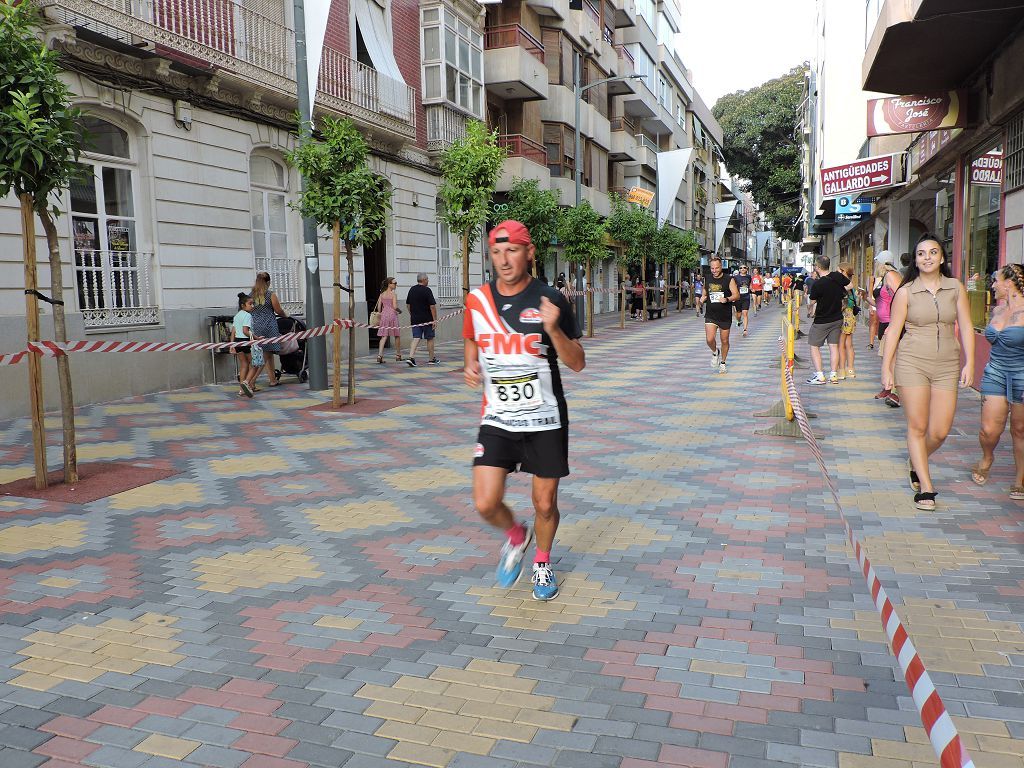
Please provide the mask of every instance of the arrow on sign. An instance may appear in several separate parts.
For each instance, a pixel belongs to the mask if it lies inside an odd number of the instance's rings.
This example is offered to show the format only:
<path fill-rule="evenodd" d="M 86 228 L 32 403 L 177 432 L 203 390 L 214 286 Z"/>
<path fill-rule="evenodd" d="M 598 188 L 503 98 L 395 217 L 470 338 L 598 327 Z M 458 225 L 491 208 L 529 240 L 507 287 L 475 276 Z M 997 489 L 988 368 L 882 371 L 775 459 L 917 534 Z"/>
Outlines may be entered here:
<path fill-rule="evenodd" d="M 872 178 L 871 177 L 871 181 L 874 182 L 880 183 L 888 181 L 889 177 L 886 175 L 880 175 Z"/>

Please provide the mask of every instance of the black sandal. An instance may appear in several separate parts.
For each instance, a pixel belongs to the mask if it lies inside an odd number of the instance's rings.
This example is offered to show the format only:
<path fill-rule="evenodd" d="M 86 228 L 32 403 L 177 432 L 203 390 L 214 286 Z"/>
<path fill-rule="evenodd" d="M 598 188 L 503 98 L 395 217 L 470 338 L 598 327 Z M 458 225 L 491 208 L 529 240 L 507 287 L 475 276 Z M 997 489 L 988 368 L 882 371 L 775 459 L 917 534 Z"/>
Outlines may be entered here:
<path fill-rule="evenodd" d="M 917 492 L 914 497 L 915 504 L 919 510 L 934 511 L 936 507 L 935 505 L 935 501 L 937 494 L 936 492 Z"/>
<path fill-rule="evenodd" d="M 909 473 L 909 480 L 911 489 L 916 492 L 920 492 L 921 488 L 919 477 L 915 470 L 913 468 L 911 461 L 908 459 L 907 465 Z"/>

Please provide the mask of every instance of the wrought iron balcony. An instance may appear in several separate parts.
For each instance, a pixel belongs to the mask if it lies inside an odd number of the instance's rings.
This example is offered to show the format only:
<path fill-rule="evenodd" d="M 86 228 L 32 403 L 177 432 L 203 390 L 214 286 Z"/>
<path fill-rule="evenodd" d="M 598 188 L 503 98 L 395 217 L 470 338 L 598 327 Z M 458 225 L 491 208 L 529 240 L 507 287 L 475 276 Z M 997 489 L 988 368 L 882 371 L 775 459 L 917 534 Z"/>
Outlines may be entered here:
<path fill-rule="evenodd" d="M 416 112 L 415 91 L 410 86 L 381 74 L 375 70 L 329 47 L 324 47 L 318 83 L 318 104 L 338 111 L 350 117 L 372 132 L 381 130 L 415 140 L 416 134 Z"/>
<path fill-rule="evenodd" d="M 427 135 L 427 153 L 441 153 L 455 141 L 465 136 L 468 117 L 463 113 L 449 106 L 441 104 L 441 105 L 426 105 Z"/>
<path fill-rule="evenodd" d="M 94 328 L 156 324 L 160 322 L 160 312 L 151 275 L 153 264 L 153 253 L 130 251 L 75 250 L 74 254 L 76 291 L 85 328 Z"/>

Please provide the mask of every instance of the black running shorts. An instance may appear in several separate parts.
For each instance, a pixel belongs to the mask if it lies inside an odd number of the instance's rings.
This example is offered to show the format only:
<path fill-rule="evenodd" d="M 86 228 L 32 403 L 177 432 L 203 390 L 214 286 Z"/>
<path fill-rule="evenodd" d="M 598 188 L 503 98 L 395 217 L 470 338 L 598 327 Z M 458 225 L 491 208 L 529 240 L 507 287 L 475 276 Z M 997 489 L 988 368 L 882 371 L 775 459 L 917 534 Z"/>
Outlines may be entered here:
<path fill-rule="evenodd" d="M 568 456 L 568 427 L 562 427 L 558 429 L 533 432 L 512 432 L 488 425 L 482 425 L 479 430 L 473 466 L 490 466 L 503 468 L 511 472 L 521 471 L 542 478 L 561 478 L 569 475 Z"/>

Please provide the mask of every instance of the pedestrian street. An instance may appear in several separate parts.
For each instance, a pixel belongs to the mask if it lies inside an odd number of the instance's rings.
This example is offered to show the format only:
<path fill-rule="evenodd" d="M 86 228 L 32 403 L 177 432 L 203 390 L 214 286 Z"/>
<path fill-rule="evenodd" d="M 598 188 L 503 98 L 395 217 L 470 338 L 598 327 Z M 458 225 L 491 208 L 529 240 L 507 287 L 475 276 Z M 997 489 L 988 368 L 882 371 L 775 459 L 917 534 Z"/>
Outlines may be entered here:
<path fill-rule="evenodd" d="M 327 398 L 295 383 L 240 399 L 234 386 L 208 386 L 83 407 L 78 416 L 81 462 L 115 461 L 161 474 L 161 479 L 86 503 L 0 495 L 0 767 L 7 768 L 214 766 L 255 768 L 449 766 L 453 768 L 603 768 L 809 766 L 840 768 L 906 768 L 938 765 L 819 471 L 802 439 L 754 435 L 775 421 L 751 416 L 780 400 L 778 337 L 782 312 L 776 307 L 752 317 L 750 337 L 733 336 L 727 375 L 711 371 L 702 322 L 691 310 L 652 322 L 598 327 L 581 374 L 563 370 L 571 422 L 570 475 L 560 487 L 561 525 L 551 554 L 562 592 L 548 604 L 531 600 L 528 578 L 509 590 L 495 587 L 494 568 L 502 536 L 479 521 L 468 491 L 481 394 L 463 386 L 460 346 L 440 346 L 438 367 L 358 362 L 360 408 L 339 414 L 310 409 Z M 1005 492 L 1014 471 L 1007 434 L 986 487 L 971 484 L 968 469 L 977 457 L 978 397 L 962 393 L 954 431 L 933 462 L 940 503 L 936 512 L 917 511 L 905 479 L 904 416 L 876 401 L 879 361 L 857 329 L 857 379 L 823 387 L 798 386 L 856 533 L 908 630 L 977 767 L 1024 766 L 1024 514 Z M 0 484 L 32 474 L 28 419 L 0 423 Z M 529 479 L 515 474 L 508 481 L 514 510 L 529 512 Z M 59 419 L 47 417 L 51 467 L 59 464 Z M 109 356 L 110 369 L 147 364 L 144 354 Z"/>

